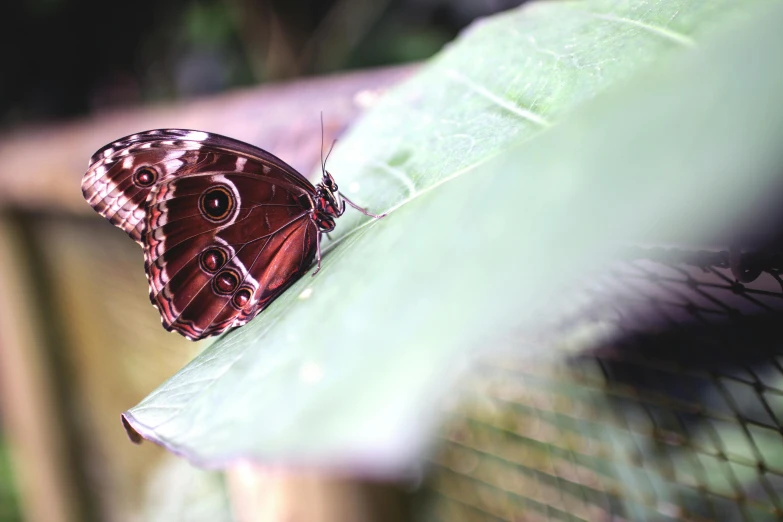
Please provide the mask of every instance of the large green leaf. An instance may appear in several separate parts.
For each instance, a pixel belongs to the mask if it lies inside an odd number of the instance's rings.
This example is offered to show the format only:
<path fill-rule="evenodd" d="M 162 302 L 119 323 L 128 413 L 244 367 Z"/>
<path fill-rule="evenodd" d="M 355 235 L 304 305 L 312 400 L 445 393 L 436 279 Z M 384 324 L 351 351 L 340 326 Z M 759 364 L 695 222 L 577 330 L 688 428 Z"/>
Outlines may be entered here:
<path fill-rule="evenodd" d="M 305 276 L 252 323 L 224 336 L 127 414 L 126 419 L 138 433 L 208 467 L 242 459 L 335 467 L 375 474 L 399 473 L 418 461 L 436 420 L 437 405 L 455 377 L 482 348 L 503 346 L 506 335 L 540 333 L 548 322 L 567 313 L 581 276 L 611 257 L 621 243 L 652 240 L 705 241 L 726 228 L 769 193 L 776 166 L 781 165 L 783 122 L 783 71 L 773 65 L 783 49 L 782 10 L 768 13 L 756 2 L 589 2 L 537 4 L 477 23 L 415 77 L 392 92 L 352 130 L 329 165 L 348 195 L 375 210 L 394 208 L 385 220 L 369 221 L 355 213 L 343 217 L 318 276 Z M 531 343 L 527 353 L 534 355 L 544 346 Z"/>

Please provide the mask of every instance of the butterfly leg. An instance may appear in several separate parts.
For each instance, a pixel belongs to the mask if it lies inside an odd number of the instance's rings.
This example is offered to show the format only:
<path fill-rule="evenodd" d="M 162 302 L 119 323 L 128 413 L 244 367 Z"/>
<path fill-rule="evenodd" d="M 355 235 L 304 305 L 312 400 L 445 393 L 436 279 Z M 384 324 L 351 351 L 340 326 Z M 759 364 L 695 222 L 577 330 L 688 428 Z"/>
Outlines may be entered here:
<path fill-rule="evenodd" d="M 351 206 L 365 215 L 378 219 L 385 217 L 386 213 L 378 215 L 369 212 L 365 209 L 359 206 L 346 197 L 340 193 L 340 197 L 347 203 Z"/>
<path fill-rule="evenodd" d="M 313 277 L 321 270 L 321 234 L 328 233 L 335 229 L 335 221 L 330 217 L 313 213 L 315 217 L 311 218 L 315 223 L 317 227 L 316 236 L 316 248 L 317 268 L 312 274 Z"/>
<path fill-rule="evenodd" d="M 321 241 L 321 236 L 322 232 L 318 231 L 316 234 L 316 251 L 317 267 L 315 271 L 311 275 L 311 277 L 316 275 L 320 271 L 321 267 L 321 249 L 320 245 Z"/>

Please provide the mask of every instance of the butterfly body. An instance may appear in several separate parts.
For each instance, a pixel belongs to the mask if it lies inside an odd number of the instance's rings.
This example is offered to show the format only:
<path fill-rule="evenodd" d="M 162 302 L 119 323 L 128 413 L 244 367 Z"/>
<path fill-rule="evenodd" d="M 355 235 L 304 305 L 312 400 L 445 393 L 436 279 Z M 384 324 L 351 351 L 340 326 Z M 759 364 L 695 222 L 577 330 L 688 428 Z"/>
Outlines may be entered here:
<path fill-rule="evenodd" d="M 346 202 L 368 215 L 378 217 L 359 208 L 340 194 L 332 176 L 324 169 L 322 182 L 314 186 L 303 176 L 277 157 L 257 147 L 216 134 L 179 129 L 149 131 L 128 136 L 103 147 L 94 154 L 82 182 L 83 195 L 97 212 L 126 232 L 143 248 L 151 302 L 159 310 L 164 328 L 197 340 L 246 323 L 261 311 L 308 269 L 316 258 L 320 269 L 320 235 L 335 229 L 335 219 L 344 214 Z"/>

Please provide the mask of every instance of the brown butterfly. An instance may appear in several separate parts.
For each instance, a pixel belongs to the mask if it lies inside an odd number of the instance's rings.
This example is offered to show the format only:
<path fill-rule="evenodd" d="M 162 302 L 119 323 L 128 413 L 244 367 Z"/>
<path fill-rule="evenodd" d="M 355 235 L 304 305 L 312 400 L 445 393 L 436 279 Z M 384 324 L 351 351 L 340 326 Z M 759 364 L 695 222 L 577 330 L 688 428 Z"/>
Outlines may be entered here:
<path fill-rule="evenodd" d="M 160 311 L 163 327 L 194 340 L 221 333 L 228 328 L 244 325 L 259 313 L 309 268 L 316 257 L 318 273 L 321 261 L 320 236 L 334 229 L 335 219 L 344 213 L 346 203 L 374 219 L 385 216 L 369 213 L 339 193 L 337 185 L 322 161 L 323 180 L 315 186 L 285 162 L 260 148 L 220 135 L 194 130 L 166 129 L 133 134 L 105 146 L 94 154 L 82 182 L 83 195 L 93 208 L 143 247 L 151 302 Z"/>

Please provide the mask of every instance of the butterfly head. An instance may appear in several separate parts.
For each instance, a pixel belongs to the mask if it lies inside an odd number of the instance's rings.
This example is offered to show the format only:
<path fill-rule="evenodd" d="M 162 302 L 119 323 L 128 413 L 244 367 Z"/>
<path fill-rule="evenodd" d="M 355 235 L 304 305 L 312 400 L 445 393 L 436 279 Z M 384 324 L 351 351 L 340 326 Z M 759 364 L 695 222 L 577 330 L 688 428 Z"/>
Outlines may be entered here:
<path fill-rule="evenodd" d="M 326 169 L 326 163 L 332 151 L 337 140 L 333 141 L 325 158 L 323 156 L 323 112 L 321 118 L 322 135 L 321 154 L 322 182 L 316 186 L 316 212 L 330 221 L 334 218 L 340 217 L 345 212 L 345 203 L 338 191 L 338 187 L 333 177 Z"/>
<path fill-rule="evenodd" d="M 333 218 L 339 217 L 345 212 L 345 202 L 338 191 L 338 187 L 333 177 L 328 171 L 324 170 L 323 175 L 322 182 L 316 186 L 316 211 Z"/>

